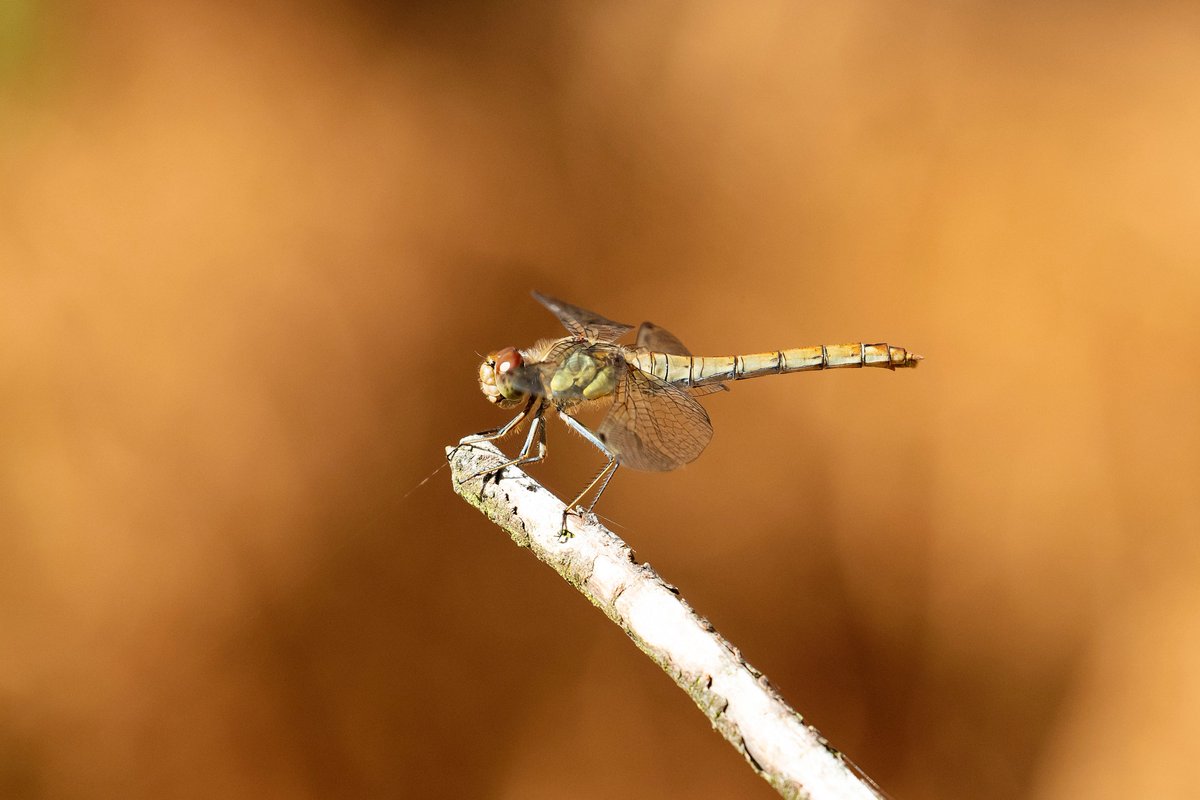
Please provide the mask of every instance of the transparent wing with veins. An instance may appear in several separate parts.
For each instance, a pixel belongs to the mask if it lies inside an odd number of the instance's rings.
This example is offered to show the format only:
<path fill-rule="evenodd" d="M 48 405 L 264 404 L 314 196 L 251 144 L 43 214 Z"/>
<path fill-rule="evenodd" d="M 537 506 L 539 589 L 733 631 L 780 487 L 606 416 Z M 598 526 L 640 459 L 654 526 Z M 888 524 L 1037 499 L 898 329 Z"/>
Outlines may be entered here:
<path fill-rule="evenodd" d="M 691 355 L 690 350 L 674 335 L 664 328 L 651 322 L 647 321 L 642 323 L 638 330 L 636 341 L 637 347 L 652 351 L 682 355 Z"/>
<path fill-rule="evenodd" d="M 553 313 L 574 337 L 595 342 L 613 342 L 631 330 L 632 326 L 610 320 L 598 314 L 535 291 L 532 296 Z"/>
<path fill-rule="evenodd" d="M 661 353 L 680 355 L 692 355 L 691 351 L 675 336 L 667 330 L 647 320 L 639 327 L 636 340 L 638 348 Z M 689 387 L 685 390 L 694 397 L 702 396 L 720 391 L 728 391 L 729 387 L 723 383 L 715 383 L 701 386 Z"/>
<path fill-rule="evenodd" d="M 621 465 L 644 471 L 668 471 L 695 460 L 708 444 L 713 433 L 709 418 L 703 407 L 685 391 L 636 368 L 628 367 L 616 390 L 614 403 L 597 430 L 597 437 L 616 454 Z"/>

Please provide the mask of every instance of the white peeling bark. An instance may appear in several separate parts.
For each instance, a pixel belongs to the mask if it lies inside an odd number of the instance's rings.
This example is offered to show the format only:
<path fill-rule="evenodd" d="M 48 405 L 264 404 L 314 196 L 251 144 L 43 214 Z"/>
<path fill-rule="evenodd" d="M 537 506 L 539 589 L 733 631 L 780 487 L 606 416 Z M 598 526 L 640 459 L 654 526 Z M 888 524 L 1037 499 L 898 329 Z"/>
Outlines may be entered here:
<path fill-rule="evenodd" d="M 881 797 L 868 777 L 858 775 L 838 753 L 782 699 L 763 674 L 744 661 L 739 651 L 719 634 L 682 599 L 678 590 L 665 582 L 646 564 L 637 564 L 628 545 L 589 515 L 586 521 L 572 514 L 568 519 L 573 538 L 560 542 L 563 502 L 518 469 L 506 468 L 499 480 L 470 477 L 502 462 L 501 452 L 486 442 L 447 448 L 455 490 L 509 534 L 519 546 L 527 547 L 606 614 L 695 701 L 716 729 L 744 756 L 752 768 L 786 798 L 876 800 Z"/>

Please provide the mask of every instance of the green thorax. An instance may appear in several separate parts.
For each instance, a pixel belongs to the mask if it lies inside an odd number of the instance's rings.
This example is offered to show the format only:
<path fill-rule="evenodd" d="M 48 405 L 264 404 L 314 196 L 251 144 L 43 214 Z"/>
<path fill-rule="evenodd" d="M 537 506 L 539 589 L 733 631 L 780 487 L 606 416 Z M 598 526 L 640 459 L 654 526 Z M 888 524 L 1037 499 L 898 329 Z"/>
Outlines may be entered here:
<path fill-rule="evenodd" d="M 559 365 L 550 373 L 548 388 L 552 399 L 561 402 L 577 402 L 602 398 L 614 392 L 620 375 L 620 369 L 624 366 L 620 356 L 611 349 L 594 346 L 582 346 L 564 353 Z"/>

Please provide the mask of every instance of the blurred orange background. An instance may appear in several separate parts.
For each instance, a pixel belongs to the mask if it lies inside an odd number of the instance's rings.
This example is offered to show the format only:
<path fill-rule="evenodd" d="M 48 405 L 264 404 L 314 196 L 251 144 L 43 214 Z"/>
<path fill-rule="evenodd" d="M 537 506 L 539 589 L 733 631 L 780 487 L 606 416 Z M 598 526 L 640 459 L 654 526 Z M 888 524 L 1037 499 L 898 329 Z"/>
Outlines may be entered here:
<path fill-rule="evenodd" d="M 0 731 L 0 796 L 7 798 L 313 797 L 710 798 L 775 796 L 656 667 L 568 586 L 450 491 L 441 447 L 506 419 L 477 392 L 478 353 L 562 333 L 527 293 L 536 288 L 626 322 L 653 319 L 705 355 L 855 340 L 889 341 L 927 356 L 917 372 L 851 371 L 756 380 L 706 400 L 717 435 L 700 461 L 670 475 L 620 472 L 597 510 L 817 726 L 895 798 L 1192 798 L 1200 781 L 1200 224 L 1200 7 L 1193 3 L 657 3 L 233 4 L 11 0 L 0 14 Z M 600 465 L 587 445 L 551 420 L 549 459 L 532 474 L 567 496 Z"/>

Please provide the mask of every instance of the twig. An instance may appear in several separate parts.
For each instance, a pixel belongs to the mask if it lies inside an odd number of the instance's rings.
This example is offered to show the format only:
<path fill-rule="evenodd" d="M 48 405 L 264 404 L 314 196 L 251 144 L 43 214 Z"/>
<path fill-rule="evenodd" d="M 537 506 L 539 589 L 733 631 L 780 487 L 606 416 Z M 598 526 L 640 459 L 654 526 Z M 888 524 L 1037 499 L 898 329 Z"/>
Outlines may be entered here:
<path fill-rule="evenodd" d="M 568 519 L 573 538 L 559 540 L 564 503 L 517 468 L 506 468 L 500 477 L 470 478 L 502 462 L 502 454 L 490 444 L 478 443 L 447 449 L 455 490 L 510 535 L 519 546 L 529 548 L 624 630 L 634 643 L 686 691 L 712 724 L 746 759 L 753 769 L 785 797 L 819 800 L 858 798 L 876 800 L 880 797 L 869 778 L 857 775 L 834 748 L 785 702 L 763 674 L 744 661 L 739 651 L 715 631 L 708 621 L 696 615 L 674 587 L 662 580 L 648 564 L 637 564 L 628 545 L 590 516 L 585 521 L 572 514 Z"/>

